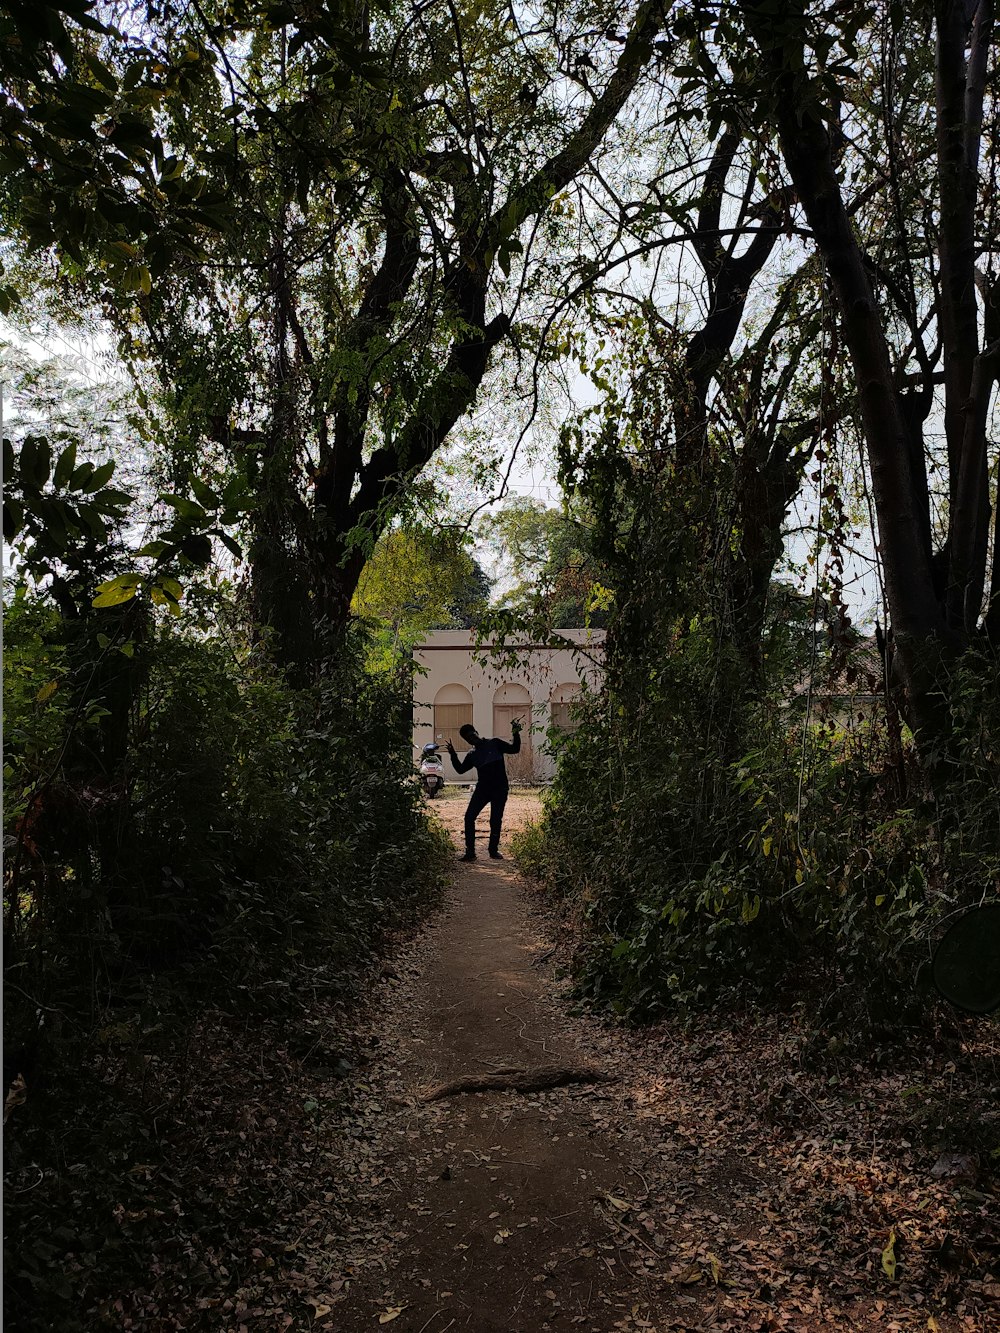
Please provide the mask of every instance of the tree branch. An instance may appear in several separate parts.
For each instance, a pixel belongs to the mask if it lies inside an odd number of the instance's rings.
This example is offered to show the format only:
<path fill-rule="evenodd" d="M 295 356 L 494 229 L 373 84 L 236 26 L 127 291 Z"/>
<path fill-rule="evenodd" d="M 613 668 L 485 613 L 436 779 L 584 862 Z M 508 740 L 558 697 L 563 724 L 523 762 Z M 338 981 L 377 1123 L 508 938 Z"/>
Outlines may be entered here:
<path fill-rule="evenodd" d="M 350 496 L 362 462 L 372 388 L 370 359 L 374 344 L 390 332 L 394 309 L 405 299 L 414 279 L 420 255 L 419 236 L 414 209 L 401 174 L 397 173 L 384 185 L 382 202 L 387 235 L 381 264 L 370 281 L 354 319 L 340 342 L 346 356 L 354 355 L 359 363 L 350 376 L 343 371 L 330 408 L 335 427 L 326 458 L 321 457 L 316 476 L 316 506 L 326 510 L 338 531 L 349 527 Z"/>
<path fill-rule="evenodd" d="M 644 1 L 636 15 L 614 72 L 605 89 L 592 106 L 579 127 L 559 152 L 555 154 L 516 191 L 512 191 L 505 205 L 490 218 L 486 228 L 488 247 L 492 252 L 497 249 L 501 241 L 513 235 L 528 217 L 544 208 L 548 201 L 576 177 L 591 157 L 636 86 L 640 75 L 653 53 L 652 42 L 662 23 L 663 3 Z"/>

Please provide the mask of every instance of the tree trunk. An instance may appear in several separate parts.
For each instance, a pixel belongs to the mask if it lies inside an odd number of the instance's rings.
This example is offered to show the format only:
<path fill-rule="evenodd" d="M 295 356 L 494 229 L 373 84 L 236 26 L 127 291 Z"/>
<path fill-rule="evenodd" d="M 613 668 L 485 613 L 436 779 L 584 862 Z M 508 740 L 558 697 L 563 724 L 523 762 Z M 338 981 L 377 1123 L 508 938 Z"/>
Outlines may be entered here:
<path fill-rule="evenodd" d="M 774 112 L 782 153 L 827 270 L 842 317 L 843 332 L 854 369 L 870 465 L 887 596 L 914 731 L 925 758 L 937 750 L 949 729 L 941 686 L 943 661 L 958 644 L 948 629 L 934 586 L 924 497 L 917 494 L 911 459 L 918 442 L 913 440 L 893 374 L 885 329 L 858 241 L 844 203 L 834 163 L 834 152 L 816 91 L 805 69 L 801 47 L 791 48 L 760 0 L 744 5 L 751 30 L 765 57 L 767 73 L 775 82 Z"/>

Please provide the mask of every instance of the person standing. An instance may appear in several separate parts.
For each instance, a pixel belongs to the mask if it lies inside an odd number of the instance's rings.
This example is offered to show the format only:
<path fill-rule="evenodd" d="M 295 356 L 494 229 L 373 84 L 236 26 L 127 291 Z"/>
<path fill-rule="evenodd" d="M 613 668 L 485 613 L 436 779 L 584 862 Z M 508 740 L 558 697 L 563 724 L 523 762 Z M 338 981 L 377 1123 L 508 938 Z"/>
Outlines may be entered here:
<path fill-rule="evenodd" d="M 475 821 L 488 803 L 490 807 L 490 831 L 488 847 L 489 856 L 494 859 L 503 859 L 499 846 L 503 816 L 509 790 L 509 784 L 504 755 L 519 753 L 521 744 L 521 723 L 516 720 L 512 723 L 512 740 L 508 742 L 496 737 L 489 739 L 482 738 L 471 724 L 461 726 L 459 735 L 473 747 L 464 759 L 460 759 L 450 738 L 446 744 L 454 768 L 460 775 L 475 767 L 477 778 L 464 818 L 465 852 L 458 860 L 471 861 L 476 860 L 475 841 Z"/>

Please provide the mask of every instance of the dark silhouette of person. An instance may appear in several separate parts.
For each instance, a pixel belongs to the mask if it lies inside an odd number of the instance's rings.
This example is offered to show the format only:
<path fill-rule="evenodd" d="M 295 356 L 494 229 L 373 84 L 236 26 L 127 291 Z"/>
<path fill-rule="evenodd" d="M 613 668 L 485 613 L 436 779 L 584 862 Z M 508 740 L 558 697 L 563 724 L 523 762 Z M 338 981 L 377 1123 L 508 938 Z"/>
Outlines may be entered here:
<path fill-rule="evenodd" d="M 476 768 L 477 778 L 464 818 L 465 840 L 465 854 L 459 858 L 462 862 L 475 860 L 475 821 L 488 803 L 490 808 L 489 856 L 494 859 L 503 859 L 499 846 L 504 811 L 509 791 L 509 784 L 504 755 L 518 753 L 521 745 L 521 723 L 516 720 L 512 723 L 512 741 L 508 742 L 496 737 L 489 739 L 482 738 L 470 723 L 459 728 L 459 735 L 473 746 L 464 759 L 460 759 L 450 738 L 446 744 L 454 768 L 460 775 L 472 768 Z"/>

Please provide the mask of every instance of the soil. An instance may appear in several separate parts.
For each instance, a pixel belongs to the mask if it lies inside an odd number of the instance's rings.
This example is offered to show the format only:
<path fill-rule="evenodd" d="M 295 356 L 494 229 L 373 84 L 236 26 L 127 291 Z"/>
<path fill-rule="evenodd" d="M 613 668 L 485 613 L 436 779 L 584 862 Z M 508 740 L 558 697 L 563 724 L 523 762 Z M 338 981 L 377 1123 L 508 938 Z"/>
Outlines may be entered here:
<path fill-rule="evenodd" d="M 399 1105 L 380 1141 L 383 1174 L 391 1188 L 382 1220 L 394 1236 L 393 1254 L 366 1259 L 336 1309 L 331 1326 L 344 1333 L 376 1328 L 381 1317 L 398 1329 L 442 1333 L 449 1327 L 474 1329 L 479 1333 L 571 1327 L 593 1330 L 627 1327 L 659 1303 L 642 1259 L 633 1268 L 620 1251 L 623 1225 L 640 1182 L 632 1171 L 630 1145 L 607 1120 L 608 1103 L 619 1095 L 602 1087 L 574 1086 L 524 1095 L 513 1091 L 460 1093 L 437 1105 L 420 1101 L 435 1085 L 501 1069 L 574 1068 L 589 1063 L 564 1017 L 553 1009 L 543 971 L 533 963 L 551 947 L 528 923 L 512 864 L 482 858 L 474 864 L 458 864 L 449 905 L 415 950 L 420 966 L 392 998 L 405 1023 L 380 1055 L 380 1096 Z M 440 799 L 436 810 L 459 846 L 464 794 Z M 537 814 L 537 796 L 514 793 L 507 808 L 507 831 Z"/>

